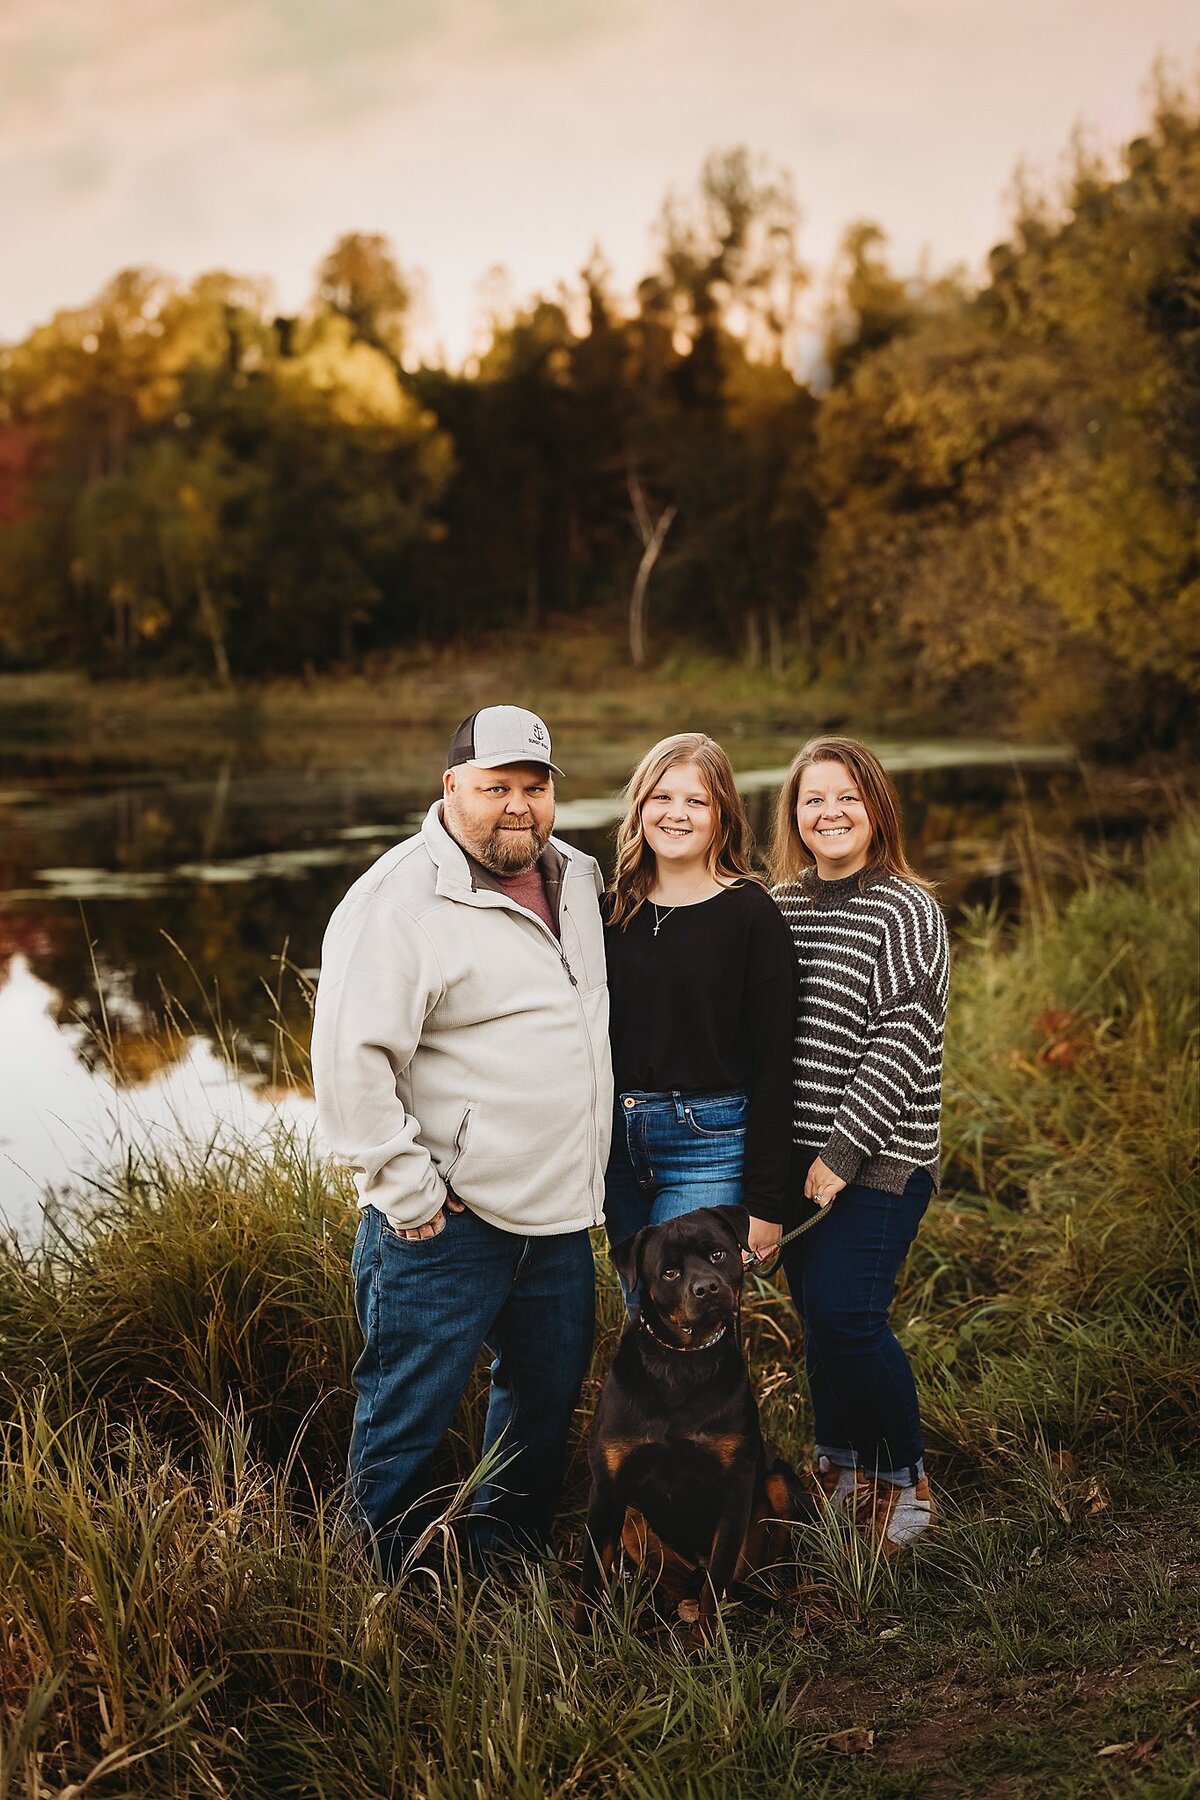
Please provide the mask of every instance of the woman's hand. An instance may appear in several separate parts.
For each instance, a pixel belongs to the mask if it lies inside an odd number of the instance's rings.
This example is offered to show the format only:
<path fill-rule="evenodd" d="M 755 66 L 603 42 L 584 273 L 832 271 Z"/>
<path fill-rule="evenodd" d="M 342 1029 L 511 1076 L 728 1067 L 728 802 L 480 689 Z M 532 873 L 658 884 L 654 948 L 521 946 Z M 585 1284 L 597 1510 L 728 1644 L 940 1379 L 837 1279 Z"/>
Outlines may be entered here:
<path fill-rule="evenodd" d="M 823 1207 L 829 1204 L 847 1184 L 845 1180 L 834 1173 L 821 1157 L 817 1157 L 810 1167 L 805 1184 L 805 1197 Z"/>
<path fill-rule="evenodd" d="M 762 1220 L 751 1216 L 749 1220 L 748 1243 L 750 1252 L 760 1260 L 765 1260 L 778 1246 L 782 1233 L 782 1224 Z"/>

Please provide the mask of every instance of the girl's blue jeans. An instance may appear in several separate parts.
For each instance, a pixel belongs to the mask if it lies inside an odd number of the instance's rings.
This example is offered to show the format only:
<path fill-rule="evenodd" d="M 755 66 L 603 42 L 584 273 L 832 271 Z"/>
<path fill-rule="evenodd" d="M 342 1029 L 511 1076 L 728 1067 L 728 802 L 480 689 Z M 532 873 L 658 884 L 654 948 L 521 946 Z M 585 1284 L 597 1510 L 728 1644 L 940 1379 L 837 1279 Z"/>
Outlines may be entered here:
<path fill-rule="evenodd" d="M 605 1225 L 610 1245 L 621 1243 L 649 1224 L 658 1224 L 702 1207 L 741 1203 L 748 1099 L 741 1090 L 702 1094 L 657 1093 L 629 1090 L 616 1095 L 612 1148 L 606 1173 Z"/>
<path fill-rule="evenodd" d="M 851 1183 L 836 1196 L 823 1220 L 784 1249 L 782 1263 L 792 1296 L 804 1322 L 806 1364 L 818 1449 L 836 1466 L 861 1467 L 866 1473 L 911 1486 L 922 1476 L 923 1445 L 915 1383 L 907 1358 L 888 1321 L 898 1275 L 931 1198 L 932 1180 L 926 1172 L 914 1170 L 901 1196 Z M 785 1231 L 813 1216 L 816 1203 L 803 1199 L 803 1184 L 815 1152 L 795 1150 L 791 1186 L 794 1206 Z"/>

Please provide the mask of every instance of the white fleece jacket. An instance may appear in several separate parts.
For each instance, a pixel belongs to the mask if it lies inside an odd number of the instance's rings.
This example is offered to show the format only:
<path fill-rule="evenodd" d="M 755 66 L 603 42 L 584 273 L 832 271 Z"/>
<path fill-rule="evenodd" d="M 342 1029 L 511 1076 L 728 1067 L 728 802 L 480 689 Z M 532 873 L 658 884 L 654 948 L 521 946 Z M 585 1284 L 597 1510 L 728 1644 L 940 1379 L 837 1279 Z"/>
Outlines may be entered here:
<path fill-rule="evenodd" d="M 333 1151 L 353 1167 L 360 1205 L 373 1204 L 399 1229 L 413 1228 L 433 1218 L 445 1201 L 447 1182 L 471 1210 L 500 1229 L 527 1235 L 559 1234 L 600 1223 L 613 1096 L 603 936 L 597 900 L 603 885 L 596 860 L 552 837 L 544 861 L 558 894 L 561 944 L 537 917 L 504 894 L 474 883 L 471 864 L 442 824 L 440 801 L 427 814 L 420 834 L 388 851 L 358 879 L 335 910 L 325 936 L 314 1019 L 312 1062 L 320 1126 Z"/>

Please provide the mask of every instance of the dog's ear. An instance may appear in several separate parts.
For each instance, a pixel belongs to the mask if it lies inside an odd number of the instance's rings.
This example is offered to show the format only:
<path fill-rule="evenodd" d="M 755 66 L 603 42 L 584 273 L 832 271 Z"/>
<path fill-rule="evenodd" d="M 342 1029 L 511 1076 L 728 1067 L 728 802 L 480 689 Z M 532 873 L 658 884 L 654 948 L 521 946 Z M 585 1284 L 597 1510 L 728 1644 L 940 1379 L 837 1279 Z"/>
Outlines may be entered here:
<path fill-rule="evenodd" d="M 644 1228 L 610 1249 L 610 1258 L 624 1282 L 627 1292 L 631 1293 L 637 1287 L 640 1273 L 639 1262 L 641 1243 L 645 1233 Z"/>
<path fill-rule="evenodd" d="M 749 1213 L 747 1208 L 741 1205 L 725 1204 L 708 1209 L 725 1223 L 734 1234 L 741 1250 L 749 1250 Z"/>

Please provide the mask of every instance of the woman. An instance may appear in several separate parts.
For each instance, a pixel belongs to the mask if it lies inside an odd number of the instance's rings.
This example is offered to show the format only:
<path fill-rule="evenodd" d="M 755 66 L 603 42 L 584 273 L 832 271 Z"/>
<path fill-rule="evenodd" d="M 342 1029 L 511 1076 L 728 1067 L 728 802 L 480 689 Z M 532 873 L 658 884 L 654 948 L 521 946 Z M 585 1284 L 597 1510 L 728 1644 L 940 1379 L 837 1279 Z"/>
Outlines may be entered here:
<path fill-rule="evenodd" d="M 938 1180 L 941 1072 L 948 975 L 947 933 L 941 909 L 905 859 L 896 793 L 877 756 L 855 739 L 823 736 L 807 743 L 791 764 L 778 804 L 772 850 L 773 892 L 794 938 L 797 977 L 791 1221 L 818 1217 L 813 1207 L 832 1210 L 784 1251 L 784 1270 L 805 1326 L 806 1362 L 817 1439 L 817 1481 L 832 1503 L 859 1505 L 889 1554 L 916 1540 L 932 1518 L 912 1369 L 887 1320 L 898 1274 Z"/>
<path fill-rule="evenodd" d="M 606 1178 L 605 1224 L 611 1244 L 622 1242 L 643 1227 L 706 1205 L 744 1204 L 751 1215 L 750 1248 L 765 1252 L 779 1240 L 790 1146 L 793 957 L 787 927 L 748 863 L 748 830 L 730 763 L 720 746 L 702 733 L 682 733 L 664 739 L 647 752 L 627 785 L 625 814 L 618 831 L 615 882 L 606 907 L 606 946 L 616 1101 L 613 1146 Z"/>

